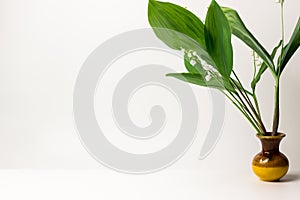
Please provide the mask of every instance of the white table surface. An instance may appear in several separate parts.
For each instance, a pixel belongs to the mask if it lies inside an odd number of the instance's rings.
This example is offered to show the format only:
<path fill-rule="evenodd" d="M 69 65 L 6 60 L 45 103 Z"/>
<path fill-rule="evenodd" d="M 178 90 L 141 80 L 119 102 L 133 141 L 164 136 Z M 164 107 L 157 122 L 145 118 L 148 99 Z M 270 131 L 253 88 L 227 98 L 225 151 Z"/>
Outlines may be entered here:
<path fill-rule="evenodd" d="M 234 172 L 199 170 L 190 171 L 186 170 L 166 170 L 152 174 L 144 175 L 132 175 L 115 172 L 108 169 L 106 170 L 0 170 L 0 199 L 11 200 L 19 199 L 32 200 L 48 200 L 73 199 L 71 200 L 84 199 L 91 200 L 95 199 L 112 200 L 119 199 L 142 200 L 183 200 L 216 199 L 221 200 L 225 199 L 238 200 L 244 199 L 267 200 L 267 199 L 278 200 L 289 199 L 287 200 L 299 199 L 300 193 L 300 172 L 291 172 L 280 182 L 261 182 L 251 173 Z"/>

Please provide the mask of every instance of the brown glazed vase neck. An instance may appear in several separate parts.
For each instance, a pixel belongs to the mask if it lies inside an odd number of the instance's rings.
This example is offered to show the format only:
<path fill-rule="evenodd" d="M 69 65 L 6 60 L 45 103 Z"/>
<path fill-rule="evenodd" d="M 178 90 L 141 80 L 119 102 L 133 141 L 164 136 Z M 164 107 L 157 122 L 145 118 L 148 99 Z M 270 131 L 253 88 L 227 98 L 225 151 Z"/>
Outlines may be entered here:
<path fill-rule="evenodd" d="M 285 136 L 286 135 L 282 133 L 278 133 L 280 134 L 276 136 L 261 136 L 257 135 L 257 136 L 260 140 L 262 145 L 262 153 L 265 154 L 270 154 L 279 153 L 279 146 L 281 141 Z"/>

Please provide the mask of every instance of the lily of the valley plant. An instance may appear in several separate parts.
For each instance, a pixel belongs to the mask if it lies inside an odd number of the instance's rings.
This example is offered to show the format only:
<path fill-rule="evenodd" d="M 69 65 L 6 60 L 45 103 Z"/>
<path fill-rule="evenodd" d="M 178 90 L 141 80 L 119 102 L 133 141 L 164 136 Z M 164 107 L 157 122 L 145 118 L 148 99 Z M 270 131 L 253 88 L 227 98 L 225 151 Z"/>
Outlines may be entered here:
<path fill-rule="evenodd" d="M 283 0 L 279 1 L 281 8 L 282 37 L 271 53 L 266 50 L 251 33 L 245 25 L 236 10 L 226 7 L 220 7 L 216 1 L 212 0 L 207 12 L 204 24 L 196 15 L 186 9 L 172 3 L 149 0 L 148 15 L 149 22 L 158 38 L 171 48 L 176 50 L 180 50 L 184 52 L 184 63 L 188 72 L 167 74 L 167 76 L 171 76 L 190 83 L 217 89 L 223 93 L 242 113 L 256 130 L 258 134 L 275 136 L 278 134 L 279 116 L 279 95 L 280 77 L 287 64 L 300 45 L 300 17 L 290 39 L 287 43 L 284 38 Z M 254 57 L 254 72 L 253 79 L 251 83 L 251 89 L 246 89 L 233 69 L 233 53 L 231 39 L 233 34 L 252 49 Z M 273 76 L 275 81 L 274 102 L 274 114 L 272 131 L 268 132 L 262 120 L 261 113 L 256 92 L 256 86 L 264 72 L 269 71 Z"/>

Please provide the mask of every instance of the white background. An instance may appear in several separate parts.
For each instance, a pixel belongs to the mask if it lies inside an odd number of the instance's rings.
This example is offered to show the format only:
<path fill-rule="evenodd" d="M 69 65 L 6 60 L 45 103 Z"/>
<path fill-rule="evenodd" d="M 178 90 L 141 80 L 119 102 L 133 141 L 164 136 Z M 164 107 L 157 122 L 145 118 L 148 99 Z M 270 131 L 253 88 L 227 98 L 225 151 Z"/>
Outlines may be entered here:
<path fill-rule="evenodd" d="M 88 169 L 99 170 L 105 173 L 110 173 L 115 181 L 122 177 L 122 181 L 132 179 L 131 175 L 125 177 L 102 166 L 91 157 L 81 145 L 74 126 L 72 110 L 72 95 L 75 81 L 81 66 L 90 53 L 103 42 L 115 35 L 135 29 L 149 27 L 147 20 L 147 0 L 110 1 L 82 0 L 54 0 L 50 1 L 42 0 L 0 0 L 0 151 L 0 169 L 40 169 L 44 170 L 57 169 Z M 254 131 L 242 116 L 228 102 L 222 136 L 212 154 L 204 160 L 197 160 L 203 141 L 204 135 L 199 134 L 193 145 L 183 158 L 160 174 L 165 177 L 174 170 L 189 171 L 191 177 L 206 173 L 207 169 L 219 171 L 219 177 L 226 173 L 239 176 L 252 177 L 250 165 L 253 155 L 259 151 L 260 147 Z M 299 149 L 300 135 L 298 129 L 300 109 L 298 105 L 300 94 L 298 79 L 300 56 L 299 51 L 293 58 L 286 69 L 282 77 L 281 94 L 281 113 L 280 130 L 288 135 L 282 143 L 282 151 L 289 157 L 292 171 L 300 170 Z M 221 6 L 228 6 L 237 9 L 246 24 L 259 40 L 269 51 L 277 44 L 280 37 L 280 6 L 272 0 L 266 1 L 253 0 L 249 1 L 219 0 Z M 251 51 L 234 38 L 235 64 L 236 70 L 244 82 L 248 84 L 252 75 L 252 64 Z M 266 75 L 258 86 L 258 92 L 263 110 L 264 120 L 270 129 L 272 115 L 273 89 L 273 81 L 271 75 Z M 286 34 L 287 41 L 298 19 L 300 2 L 295 0 L 287 0 L 285 4 Z M 177 1 L 173 2 L 187 7 L 203 19 L 207 8 L 209 4 L 209 0 Z M 210 116 L 211 109 L 205 109 L 201 111 L 203 121 L 205 116 Z M 196 91 L 208 98 L 205 89 L 194 87 Z M 203 108 L 208 106 L 198 105 Z"/>

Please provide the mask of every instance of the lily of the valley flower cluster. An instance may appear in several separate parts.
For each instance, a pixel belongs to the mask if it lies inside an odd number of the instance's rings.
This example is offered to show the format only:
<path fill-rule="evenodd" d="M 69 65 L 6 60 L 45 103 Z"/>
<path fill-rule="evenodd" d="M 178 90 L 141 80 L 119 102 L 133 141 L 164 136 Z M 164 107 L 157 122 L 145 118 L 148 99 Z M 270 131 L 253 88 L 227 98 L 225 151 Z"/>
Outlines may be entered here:
<path fill-rule="evenodd" d="M 205 71 L 206 71 L 205 78 L 206 81 L 210 81 L 212 77 L 221 77 L 221 75 L 214 67 L 210 65 L 199 56 L 196 51 L 190 50 L 189 51 L 183 50 L 185 54 L 188 58 L 189 59 L 189 63 L 194 67 L 197 65 L 195 64 L 200 64 Z"/>
<path fill-rule="evenodd" d="M 255 67 L 258 68 L 262 65 L 263 61 L 256 52 L 252 51 L 252 53 L 254 64 Z"/>

